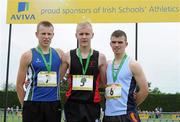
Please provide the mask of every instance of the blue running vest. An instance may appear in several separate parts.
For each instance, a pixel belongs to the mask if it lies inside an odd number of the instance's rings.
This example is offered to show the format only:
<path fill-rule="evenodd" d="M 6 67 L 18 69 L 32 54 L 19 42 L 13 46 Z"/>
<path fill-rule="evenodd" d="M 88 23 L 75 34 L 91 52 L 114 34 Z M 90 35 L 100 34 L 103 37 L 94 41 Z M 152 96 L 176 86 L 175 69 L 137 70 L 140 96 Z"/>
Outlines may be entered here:
<path fill-rule="evenodd" d="M 37 48 L 33 48 L 32 50 L 31 48 L 32 54 L 32 60 L 29 66 L 28 67 L 27 76 L 27 80 L 31 81 L 27 88 L 25 96 L 24 101 L 40 101 L 44 102 L 53 101 L 59 101 L 60 99 L 60 74 L 59 69 L 61 64 L 61 60 L 58 54 L 55 49 L 52 48 L 52 62 L 51 71 L 53 71 L 57 73 L 57 86 L 55 87 L 37 87 L 37 76 L 40 71 L 47 71 L 47 69 L 43 60 L 40 54 L 36 49 Z M 46 61 L 49 62 L 49 54 L 44 54 Z"/>

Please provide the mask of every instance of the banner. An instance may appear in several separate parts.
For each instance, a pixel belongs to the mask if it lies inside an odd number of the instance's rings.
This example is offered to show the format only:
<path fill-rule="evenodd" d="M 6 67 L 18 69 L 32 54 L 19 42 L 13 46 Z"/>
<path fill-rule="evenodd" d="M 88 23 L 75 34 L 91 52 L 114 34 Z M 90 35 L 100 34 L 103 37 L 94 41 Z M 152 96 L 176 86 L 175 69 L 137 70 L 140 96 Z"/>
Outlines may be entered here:
<path fill-rule="evenodd" d="M 89 21 L 93 23 L 133 23 L 138 22 L 136 23 L 147 22 L 180 22 L 180 0 L 8 0 L 7 11 L 7 23 L 16 24 L 30 24 L 37 23 L 43 20 L 47 20 L 56 23 L 77 23 L 85 20 Z"/>

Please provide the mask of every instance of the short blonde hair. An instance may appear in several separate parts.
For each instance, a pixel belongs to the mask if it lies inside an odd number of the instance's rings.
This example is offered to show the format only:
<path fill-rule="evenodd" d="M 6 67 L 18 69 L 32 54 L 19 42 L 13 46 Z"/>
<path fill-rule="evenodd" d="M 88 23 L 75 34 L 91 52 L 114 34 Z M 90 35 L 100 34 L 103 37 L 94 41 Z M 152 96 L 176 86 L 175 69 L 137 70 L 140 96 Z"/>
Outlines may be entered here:
<path fill-rule="evenodd" d="M 87 21 L 83 21 L 83 22 L 78 23 L 76 28 L 76 32 L 79 28 L 83 28 L 88 27 L 92 28 L 92 27 L 91 23 Z"/>

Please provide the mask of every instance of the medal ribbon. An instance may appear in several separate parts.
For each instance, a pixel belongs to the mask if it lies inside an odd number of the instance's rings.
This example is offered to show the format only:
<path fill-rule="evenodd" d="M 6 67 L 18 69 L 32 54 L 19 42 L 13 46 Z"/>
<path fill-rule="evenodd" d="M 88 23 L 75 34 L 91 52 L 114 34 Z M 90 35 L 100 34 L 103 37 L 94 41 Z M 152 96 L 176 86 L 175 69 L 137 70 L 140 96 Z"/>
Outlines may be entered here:
<path fill-rule="evenodd" d="M 49 62 L 47 62 L 43 53 L 42 49 L 38 46 L 37 49 L 41 56 L 44 62 L 47 69 L 48 73 L 51 71 L 52 59 L 52 49 L 50 47 L 49 50 L 50 55 L 49 58 Z"/>
<path fill-rule="evenodd" d="M 87 58 L 85 66 L 85 67 L 84 69 L 82 58 L 82 57 L 79 47 L 78 50 L 78 57 L 82 66 L 83 75 L 85 75 L 90 61 L 90 56 L 92 51 L 91 48 Z"/>
<path fill-rule="evenodd" d="M 113 60 L 112 69 L 113 82 L 115 82 L 117 79 L 118 73 L 119 75 L 120 69 L 121 69 L 124 62 L 127 56 L 126 54 L 125 54 L 122 59 L 118 68 L 118 70 L 115 74 L 114 69 L 114 65 L 115 59 Z"/>

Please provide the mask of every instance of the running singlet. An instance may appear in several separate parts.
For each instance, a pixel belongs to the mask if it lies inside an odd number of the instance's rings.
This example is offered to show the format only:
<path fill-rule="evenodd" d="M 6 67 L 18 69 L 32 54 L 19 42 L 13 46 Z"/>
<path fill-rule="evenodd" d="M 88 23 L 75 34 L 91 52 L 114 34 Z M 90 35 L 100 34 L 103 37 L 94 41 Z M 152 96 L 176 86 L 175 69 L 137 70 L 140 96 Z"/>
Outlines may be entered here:
<path fill-rule="evenodd" d="M 128 56 L 123 64 L 121 69 L 117 77 L 117 79 L 114 83 L 113 81 L 112 72 L 112 63 L 110 63 L 108 64 L 106 74 L 107 72 L 107 86 L 113 84 L 117 84 L 117 88 L 118 88 L 116 93 L 117 93 L 115 97 L 113 98 L 112 96 L 111 98 L 109 94 L 106 94 L 110 97 L 106 98 L 106 104 L 105 115 L 107 116 L 111 116 L 122 115 L 126 114 L 131 111 L 133 111 L 136 109 L 136 105 L 134 101 L 133 94 L 134 91 L 136 86 L 136 83 L 131 71 L 130 70 L 129 64 L 130 60 L 130 56 L 129 58 Z M 118 69 L 113 69 L 116 70 Z"/>
<path fill-rule="evenodd" d="M 35 48 L 31 49 L 32 53 L 32 60 L 29 66 L 28 67 L 27 76 L 27 80 L 31 81 L 26 90 L 24 101 L 45 101 L 43 102 L 52 101 L 59 101 L 60 99 L 60 92 L 59 94 L 60 89 L 59 85 L 60 81 L 60 74 L 59 69 L 61 64 L 61 60 L 58 54 L 55 49 L 51 48 L 52 50 L 52 59 L 51 70 L 52 71 L 48 72 L 45 64 L 41 55 L 37 50 L 38 49 Z M 49 62 L 49 58 L 50 54 L 44 54 L 44 56 L 47 62 Z"/>
<path fill-rule="evenodd" d="M 82 66 L 78 57 L 76 53 L 76 49 L 70 51 L 71 61 L 70 68 L 69 89 L 66 93 L 67 98 L 68 96 L 68 100 L 81 102 L 84 103 L 96 103 L 100 102 L 99 84 L 99 73 L 98 62 L 99 52 L 94 50 L 90 58 L 90 61 L 88 66 L 87 71 L 85 75 L 85 82 L 84 84 L 80 84 L 80 81 L 82 80 L 82 76 L 83 75 L 82 70 Z M 82 59 L 83 65 L 84 67 L 87 59 Z M 77 79 L 81 79 L 81 80 L 79 80 Z M 78 85 L 79 83 L 79 87 Z"/>

